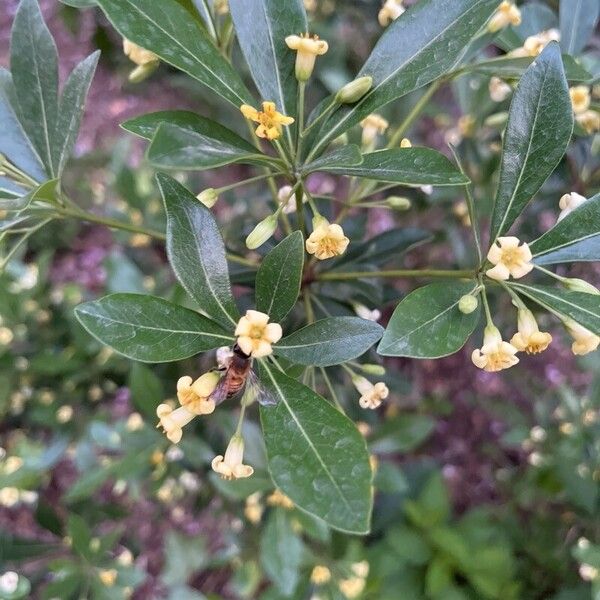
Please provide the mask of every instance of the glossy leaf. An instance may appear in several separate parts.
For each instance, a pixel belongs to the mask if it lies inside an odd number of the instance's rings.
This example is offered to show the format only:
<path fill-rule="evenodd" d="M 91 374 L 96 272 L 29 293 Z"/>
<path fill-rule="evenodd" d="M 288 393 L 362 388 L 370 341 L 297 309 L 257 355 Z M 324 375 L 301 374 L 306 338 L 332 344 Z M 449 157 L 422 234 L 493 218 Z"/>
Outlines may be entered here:
<path fill-rule="evenodd" d="M 49 175 L 54 176 L 53 159 L 54 136 L 58 117 L 58 58 L 55 43 L 43 19 L 37 0 L 22 0 L 15 16 L 11 37 L 11 71 L 19 107 L 19 116 L 25 130 L 35 146 Z"/>
<path fill-rule="evenodd" d="M 281 322 L 295 305 L 300 291 L 304 260 L 304 241 L 301 233 L 297 231 L 287 237 L 267 254 L 261 263 L 256 276 L 256 309 L 269 315 L 272 322 Z"/>
<path fill-rule="evenodd" d="M 363 354 L 380 339 L 383 333 L 383 328 L 377 323 L 356 317 L 330 317 L 308 325 L 280 340 L 274 347 L 275 353 L 294 363 L 318 366 L 329 366 L 342 363 L 354 359 Z"/>
<path fill-rule="evenodd" d="M 360 101 L 353 105 L 340 108 L 327 123 L 324 134 L 317 145 L 317 149 L 325 148 L 328 143 L 386 104 L 419 88 L 436 79 L 453 67 L 466 46 L 498 6 L 497 0 L 420 0 L 387 27 L 357 76 L 372 76 L 374 86 Z"/>
<path fill-rule="evenodd" d="M 377 151 L 363 155 L 363 162 L 357 166 L 347 167 L 330 167 L 322 170 L 340 175 L 344 175 L 406 185 L 435 185 L 439 186 L 456 185 L 466 185 L 470 180 L 464 175 L 442 154 L 429 148 L 396 148 Z"/>
<path fill-rule="evenodd" d="M 382 340 L 377 350 L 379 354 L 386 356 L 404 356 L 414 358 L 438 358 L 452 354 L 462 348 L 478 323 L 480 308 L 467 316 L 458 310 L 458 304 L 461 297 L 472 292 L 476 287 L 476 283 L 471 282 L 455 282 L 435 283 L 419 288 L 404 298 L 396 308 L 391 318 Z"/>
<path fill-rule="evenodd" d="M 121 123 L 121 127 L 128 131 L 145 139 L 152 140 L 158 129 L 163 123 L 167 123 L 202 133 L 206 134 L 212 130 L 211 123 L 225 129 L 225 128 L 217 123 L 190 111 L 178 110 L 165 110 L 144 114 Z M 238 135 L 227 129 L 225 130 L 236 136 Z"/>
<path fill-rule="evenodd" d="M 569 263 L 578 260 L 589 261 L 600 260 L 600 253 L 598 253 L 598 239 L 600 239 L 600 193 L 581 205 L 539 238 L 529 245 L 536 264 L 551 264 L 566 262 L 565 257 L 569 256 Z M 572 248 L 577 248 L 575 254 Z"/>
<path fill-rule="evenodd" d="M 571 55 L 578 55 L 584 48 L 593 34 L 597 23 L 600 12 L 600 2 L 597 0 L 561 0 L 560 5 L 559 16 L 561 37 L 560 42 L 562 49 L 567 53 Z"/>
<path fill-rule="evenodd" d="M 167 175 L 158 173 L 157 180 L 166 207 L 167 219 L 167 251 L 170 263 L 179 281 L 189 294 L 206 314 L 229 329 L 238 322 L 239 314 L 232 295 L 223 240 L 213 215 L 202 203 L 182 185 Z"/>
<path fill-rule="evenodd" d="M 493 240 L 507 232 L 529 201 L 537 192 L 561 160 L 570 140 L 573 127 L 573 115 L 568 86 L 565 78 L 558 43 L 550 43 L 522 77 L 512 99 L 504 140 L 500 176 L 491 225 L 491 236 Z"/>
<path fill-rule="evenodd" d="M 98 0 L 98 3 L 110 21 L 121 35 L 144 48 L 151 50 L 164 61 L 182 70 L 202 83 L 236 107 L 244 103 L 251 103 L 252 98 L 235 70 L 220 53 L 206 32 L 184 7 L 174 0 Z"/>
<path fill-rule="evenodd" d="M 363 157 L 358 146 L 354 144 L 347 144 L 325 154 L 314 161 L 305 165 L 302 169 L 303 174 L 308 174 L 317 171 L 327 171 L 333 168 L 340 168 L 361 165 L 363 162 Z"/>
<path fill-rule="evenodd" d="M 295 75 L 295 64 L 296 52 L 289 49 L 285 41 L 288 35 L 304 33 L 308 30 L 305 8 L 302 0 L 246 0 L 242 2 L 230 2 L 230 10 L 239 43 L 262 100 L 274 101 L 281 113 L 291 116 L 297 115 L 297 81 Z M 292 128 L 286 130 L 286 135 L 291 134 Z"/>
<path fill-rule="evenodd" d="M 167 362 L 179 360 L 231 343 L 232 337 L 213 321 L 198 313 L 156 297 L 137 294 L 113 294 L 96 301 L 89 302 L 79 305 L 76 309 L 76 316 L 89 333 L 118 352 L 130 358 L 144 362 Z"/>
<path fill-rule="evenodd" d="M 270 385 L 280 401 L 275 407 L 260 407 L 261 418 L 269 462 L 269 470 L 275 483 L 294 503 L 297 507 L 322 519 L 331 527 L 351 533 L 362 534 L 369 532 L 370 515 L 372 507 L 372 473 L 364 440 L 352 422 L 332 405 L 309 388 L 264 363 L 262 379 L 266 385 Z"/>
<path fill-rule="evenodd" d="M 600 336 L 600 295 L 571 291 L 557 287 L 536 285 L 532 286 L 515 283 L 510 283 L 513 289 L 544 307 L 549 308 L 571 318 L 594 333 Z"/>

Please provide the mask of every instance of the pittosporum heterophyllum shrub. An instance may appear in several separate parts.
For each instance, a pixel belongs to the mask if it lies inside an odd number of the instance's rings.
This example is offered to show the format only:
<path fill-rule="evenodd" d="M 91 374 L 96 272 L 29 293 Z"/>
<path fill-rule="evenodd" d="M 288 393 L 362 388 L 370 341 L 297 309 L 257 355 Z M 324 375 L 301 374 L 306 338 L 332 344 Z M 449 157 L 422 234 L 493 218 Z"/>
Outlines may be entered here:
<path fill-rule="evenodd" d="M 167 111 L 141 115 L 122 124 L 127 131 L 148 141 L 147 160 L 154 167 L 167 218 L 166 247 L 173 272 L 194 303 L 195 311 L 152 295 L 116 294 L 77 307 L 77 318 L 94 337 L 133 360 L 151 363 L 175 361 L 217 350 L 213 369 L 174 380 L 179 406 L 167 401 L 156 408 L 159 425 L 172 443 L 179 443 L 190 421 L 239 406 L 239 423 L 227 447 L 212 462 L 212 469 L 227 479 L 248 479 L 248 495 L 253 491 L 254 468 L 245 462 L 242 428 L 249 406 L 258 401 L 271 478 L 286 500 L 342 531 L 364 534 L 370 530 L 373 470 L 363 436 L 346 414 L 331 379 L 348 376 L 362 410 L 377 409 L 389 394 L 382 365 L 373 363 L 374 349 L 381 357 L 438 358 L 459 351 L 483 321 L 483 342 L 466 367 L 497 371 L 515 366 L 523 355 L 543 352 L 553 340 L 549 332 L 540 331 L 532 308 L 552 313 L 572 337 L 574 354 L 592 353 L 600 343 L 600 292 L 587 282 L 554 274 L 552 265 L 600 258 L 600 195 L 587 199 L 575 192 L 561 197 L 555 226 L 536 239 L 525 239 L 522 213 L 562 160 L 573 135 L 584 136 L 600 129 L 599 117 L 585 82 L 592 78 L 569 54 L 562 55 L 557 30 L 521 38 L 509 26 L 521 25 L 521 13 L 513 3 L 494 0 L 420 0 L 405 12 L 399 0 L 387 0 L 378 17 L 385 30 L 355 78 L 315 106 L 306 106 L 306 89 L 329 43 L 313 35 L 301 0 L 230 0 L 229 11 L 177 0 L 69 0 L 80 6 L 97 4 L 124 39 L 124 52 L 136 65 L 129 78 L 139 82 L 165 62 L 185 72 L 239 111 L 239 122 L 223 125 L 191 111 Z M 30 236 L 54 219 L 78 218 L 136 232 L 139 226 L 87 213 L 69 198 L 61 180 L 74 146 L 86 95 L 99 57 L 96 52 L 75 68 L 59 93 L 56 49 L 35 0 L 23 0 L 15 17 L 11 47 L 11 71 L 0 71 L 2 227 L 6 264 Z M 503 136 L 497 188 L 488 230 L 484 225 L 486 201 L 476 202 L 476 170 L 463 168 L 460 151 L 451 146 L 453 161 L 433 149 L 413 146 L 405 135 L 435 92 L 445 83 L 475 73 L 489 77 L 491 100 L 504 103 L 512 95 Z M 381 196 L 397 187 L 449 186 L 457 198 L 466 197 L 465 216 L 473 229 L 472 266 L 462 269 L 384 269 L 407 250 L 431 240 L 431 232 L 401 227 L 366 241 L 351 234 L 357 210 L 385 206 L 393 210 L 409 210 L 411 201 L 399 195 Z M 227 190 L 260 181 L 273 193 L 267 216 L 246 236 L 246 247 L 259 251 L 246 257 L 229 252 L 211 210 Z M 196 195 L 164 171 L 201 171 L 238 163 L 256 167 L 255 177 Z M 385 330 L 376 323 L 381 303 L 393 296 L 392 282 L 407 277 L 438 280 L 414 290 L 399 302 Z M 422 87 L 426 90 L 402 123 L 394 126 L 378 113 L 386 105 Z M 305 181 L 316 171 L 338 176 L 344 198 L 311 195 Z M 254 290 L 254 307 L 241 313 L 231 288 L 230 265 L 245 268 L 240 284 Z M 349 597 L 361 591 L 367 574 L 358 562 L 341 590 Z M 256 88 L 252 93 L 231 58 L 236 39 Z M 455 144 L 477 124 L 463 119 L 454 135 Z M 498 317 L 502 295 L 514 304 L 514 315 Z M 482 51 L 492 44 L 509 51 L 498 58 L 488 59 Z M 586 41 L 569 40 L 568 51 L 577 54 Z M 508 321 L 515 322 L 508 336 L 497 328 Z M 413 526 L 425 528 L 415 507 Z M 315 582 L 326 581 L 325 571 L 314 575 Z M 370 350 L 370 362 L 358 362 Z"/>

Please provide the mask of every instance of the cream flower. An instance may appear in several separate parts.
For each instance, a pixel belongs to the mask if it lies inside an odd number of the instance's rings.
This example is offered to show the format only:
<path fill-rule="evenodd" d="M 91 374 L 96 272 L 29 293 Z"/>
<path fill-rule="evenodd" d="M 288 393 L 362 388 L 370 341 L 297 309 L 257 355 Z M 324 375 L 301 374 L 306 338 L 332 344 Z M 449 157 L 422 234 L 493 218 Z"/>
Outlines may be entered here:
<path fill-rule="evenodd" d="M 373 148 L 378 134 L 384 134 L 389 126 L 388 121 L 378 114 L 372 113 L 360 122 L 362 129 L 362 143 L 365 148 Z"/>
<path fill-rule="evenodd" d="M 368 307 L 359 303 L 355 303 L 353 306 L 355 313 L 361 318 L 367 320 L 377 322 L 381 317 L 381 312 L 377 309 L 370 310 Z"/>
<path fill-rule="evenodd" d="M 393 21 L 403 14 L 406 9 L 402 5 L 403 0 L 385 0 L 383 5 L 378 14 L 378 21 L 382 27 L 386 27 Z"/>
<path fill-rule="evenodd" d="M 294 118 L 283 115 L 277 111 L 275 103 L 266 101 L 262 103 L 263 110 L 259 111 L 248 104 L 241 105 L 240 110 L 245 118 L 253 121 L 259 124 L 255 132 L 258 137 L 270 140 L 278 139 L 281 135 L 283 126 L 288 126 L 294 122 Z"/>
<path fill-rule="evenodd" d="M 531 251 L 526 243 L 520 244 L 519 238 L 514 237 L 499 237 L 496 242 L 491 247 L 486 258 L 495 266 L 487 271 L 486 274 L 489 278 L 497 280 L 507 280 L 511 276 L 516 279 L 523 277 L 530 272 L 533 268 Z"/>
<path fill-rule="evenodd" d="M 128 58 L 138 66 L 130 73 L 129 80 L 135 83 L 140 82 L 153 72 L 158 67 L 160 60 L 156 54 L 139 46 L 125 38 L 123 41 L 123 51 Z"/>
<path fill-rule="evenodd" d="M 520 25 L 521 21 L 521 13 L 517 6 L 511 2 L 504 0 L 499 6 L 488 23 L 488 30 L 493 33 L 511 25 L 516 26 Z"/>
<path fill-rule="evenodd" d="M 7 571 L 0 576 L 0 592 L 10 595 L 17 591 L 19 581 L 19 576 L 16 572 L 12 571 Z"/>
<path fill-rule="evenodd" d="M 307 253 L 314 255 L 318 260 L 323 260 L 342 255 L 346 250 L 350 241 L 344 234 L 342 227 L 337 224 L 332 224 L 322 217 L 317 223 L 313 231 L 305 242 Z"/>
<path fill-rule="evenodd" d="M 508 98 L 512 91 L 511 86 L 503 80 L 498 77 L 493 76 L 490 80 L 489 85 L 489 90 L 490 98 L 495 102 L 502 102 Z"/>
<path fill-rule="evenodd" d="M 585 130 L 588 135 L 590 135 L 600 130 L 600 113 L 594 110 L 588 110 L 584 112 L 576 115 L 576 120 L 579 125 Z"/>
<path fill-rule="evenodd" d="M 514 334 L 510 342 L 517 350 L 531 354 L 537 354 L 542 352 L 547 349 L 552 340 L 551 334 L 539 331 L 537 322 L 532 312 L 524 307 L 518 310 L 518 332 Z"/>
<path fill-rule="evenodd" d="M 507 342 L 503 341 L 499 331 L 494 325 L 489 325 L 485 328 L 483 344 L 482 348 L 474 350 L 471 357 L 474 365 L 488 372 L 495 372 L 512 367 L 520 361 L 515 355 L 519 351 L 513 345 Z"/>
<path fill-rule="evenodd" d="M 561 221 L 563 219 L 569 214 L 586 202 L 587 198 L 575 192 L 571 192 L 570 194 L 564 194 L 560 199 L 559 203 L 559 207 L 561 211 L 558 217 L 557 222 Z"/>
<path fill-rule="evenodd" d="M 237 343 L 244 353 L 255 358 L 265 357 L 272 353 L 272 345 L 281 339 L 282 335 L 282 329 L 280 325 L 276 323 L 269 323 L 269 316 L 261 312 L 253 310 L 248 310 L 244 316 L 240 318 L 235 331 L 237 338 Z"/>
<path fill-rule="evenodd" d="M 313 584 L 318 585 L 323 585 L 329 582 L 331 578 L 331 573 L 330 569 L 326 566 L 322 565 L 316 565 L 313 569 L 311 573 L 310 580 Z"/>
<path fill-rule="evenodd" d="M 100 580 L 105 587 L 112 587 L 116 582 L 118 575 L 117 569 L 103 569 L 98 572 L 98 576 Z"/>
<path fill-rule="evenodd" d="M 286 37 L 285 41 L 288 47 L 297 52 L 295 67 L 295 73 L 298 80 L 303 82 L 308 80 L 313 72 L 316 59 L 316 56 L 325 54 L 328 50 L 328 43 L 323 40 L 319 40 L 318 36 L 311 36 L 308 34 L 302 34 L 298 35 L 291 35 Z"/>
<path fill-rule="evenodd" d="M 289 510 L 294 508 L 294 504 L 292 500 L 277 488 L 267 497 L 267 503 L 271 506 L 275 506 L 284 508 Z"/>
<path fill-rule="evenodd" d="M 254 471 L 250 465 L 243 465 L 244 441 L 240 434 L 235 434 L 231 439 L 225 452 L 225 456 L 219 455 L 214 458 L 211 464 L 213 470 L 221 475 L 222 479 L 237 479 L 250 477 Z"/>
<path fill-rule="evenodd" d="M 284 206 L 282 210 L 284 214 L 290 214 L 294 213 L 297 209 L 295 199 L 292 195 L 292 189 L 293 189 L 291 185 L 283 185 L 278 191 L 277 197 L 280 204 Z M 308 197 L 304 193 L 302 200 L 303 203 L 307 203 Z"/>
<path fill-rule="evenodd" d="M 261 497 L 261 492 L 255 492 L 246 498 L 245 506 L 244 510 L 244 514 L 248 521 L 254 524 L 258 524 L 261 520 L 264 509 L 263 505 L 260 501 Z"/>
<path fill-rule="evenodd" d="M 174 410 L 169 404 L 164 403 L 159 405 L 156 410 L 156 413 L 159 418 L 159 423 L 156 427 L 162 427 L 168 439 L 173 443 L 177 443 L 182 439 L 183 427 L 193 420 L 196 415 L 183 407 Z"/>
<path fill-rule="evenodd" d="M 574 340 L 572 347 L 572 352 L 576 355 L 584 355 L 592 352 L 596 350 L 600 344 L 600 337 L 587 329 L 578 323 L 571 319 L 565 319 L 564 324 L 567 330 Z"/>
<path fill-rule="evenodd" d="M 569 88 L 569 92 L 574 113 L 579 114 L 586 112 L 589 108 L 591 103 L 591 97 L 589 88 L 586 86 L 577 86 Z"/>
<path fill-rule="evenodd" d="M 386 399 L 389 395 L 389 390 L 385 383 L 381 382 L 373 384 L 364 377 L 360 376 L 356 376 L 351 379 L 355 387 L 361 395 L 359 402 L 360 406 L 364 409 L 375 409 L 379 407 L 384 399 Z"/>
<path fill-rule="evenodd" d="M 538 56 L 549 42 L 554 41 L 560 41 L 560 32 L 556 29 L 551 29 L 528 37 L 525 41 L 523 46 L 514 50 L 509 53 L 509 56 L 514 57 L 525 57 L 527 56 L 534 57 Z"/>

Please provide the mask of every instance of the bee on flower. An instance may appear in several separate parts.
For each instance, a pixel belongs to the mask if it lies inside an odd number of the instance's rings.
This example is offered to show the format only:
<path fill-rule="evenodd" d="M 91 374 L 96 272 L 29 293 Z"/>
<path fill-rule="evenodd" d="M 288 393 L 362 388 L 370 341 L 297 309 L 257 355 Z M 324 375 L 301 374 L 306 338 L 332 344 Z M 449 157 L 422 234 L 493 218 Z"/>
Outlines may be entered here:
<path fill-rule="evenodd" d="M 364 377 L 360 376 L 354 376 L 352 379 L 353 384 L 357 390 L 361 395 L 359 401 L 360 406 L 364 409 L 369 409 L 373 410 L 379 407 L 383 401 L 389 396 L 389 390 L 386 384 L 382 382 L 372 383 Z"/>
<path fill-rule="evenodd" d="M 286 36 L 285 41 L 288 47 L 296 52 L 295 74 L 298 81 L 305 82 L 311 77 L 315 64 L 317 56 L 324 55 L 328 50 L 328 44 L 325 40 L 320 40 L 317 35 L 311 36 L 308 33 L 304 34 Z"/>
<path fill-rule="evenodd" d="M 261 312 L 254 310 L 247 310 L 245 316 L 241 317 L 235 329 L 235 334 L 237 337 L 237 344 L 245 354 L 254 358 L 260 358 L 272 354 L 272 345 L 280 340 L 282 336 L 282 327 L 277 323 L 269 323 L 269 316 Z"/>
<path fill-rule="evenodd" d="M 403 0 L 385 0 L 378 14 L 378 19 L 379 23 L 382 27 L 386 27 L 404 13 L 406 9 L 403 5 Z"/>
<path fill-rule="evenodd" d="M 521 25 L 521 13 L 517 6 L 513 3 L 505 0 L 499 6 L 488 23 L 488 31 L 494 33 L 511 25 L 516 26 Z"/>
<path fill-rule="evenodd" d="M 519 351 L 529 354 L 537 354 L 546 350 L 552 341 L 552 337 L 550 333 L 540 331 L 536 319 L 531 311 L 524 307 L 519 309 L 518 314 L 518 330 L 511 339 L 510 343 Z"/>
<path fill-rule="evenodd" d="M 521 278 L 528 274 L 533 268 L 531 251 L 526 243 L 520 244 L 520 240 L 515 237 L 507 236 L 509 237 L 499 237 L 496 242 L 492 245 L 486 258 L 495 266 L 485 272 L 489 278 L 501 281 L 508 280 L 511 276 L 515 279 Z"/>
<path fill-rule="evenodd" d="M 314 255 L 319 260 L 325 260 L 333 257 L 342 255 L 346 250 L 349 244 L 349 240 L 344 234 L 342 227 L 338 224 L 332 224 L 326 219 L 322 217 L 316 217 L 313 220 L 313 231 L 307 239 L 305 244 L 307 253 Z"/>
<path fill-rule="evenodd" d="M 294 122 L 294 118 L 286 116 L 276 110 L 276 106 L 274 102 L 265 101 L 262 104 L 263 111 L 259 111 L 250 105 L 244 104 L 239 108 L 245 118 L 259 124 L 255 131 L 258 137 L 272 141 L 278 139 L 281 135 L 283 126 L 288 126 Z"/>
<path fill-rule="evenodd" d="M 488 372 L 495 372 L 507 369 L 517 364 L 519 360 L 516 356 L 518 349 L 510 343 L 503 341 L 499 331 L 494 325 L 490 324 L 485 328 L 483 344 L 482 348 L 474 350 L 472 354 L 472 361 L 475 366 Z"/>
<path fill-rule="evenodd" d="M 241 434 L 237 433 L 231 438 L 224 455 L 219 455 L 214 458 L 211 464 L 212 470 L 220 474 L 223 479 L 237 479 L 250 477 L 253 474 L 254 470 L 251 466 L 243 464 L 244 445 L 244 441 Z"/>

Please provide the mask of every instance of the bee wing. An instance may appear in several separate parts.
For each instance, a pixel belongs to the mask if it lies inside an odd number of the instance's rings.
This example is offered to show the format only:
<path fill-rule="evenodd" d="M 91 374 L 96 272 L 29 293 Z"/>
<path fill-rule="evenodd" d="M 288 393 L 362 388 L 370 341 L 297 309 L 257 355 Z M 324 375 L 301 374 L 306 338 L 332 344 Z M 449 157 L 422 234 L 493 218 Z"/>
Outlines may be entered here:
<path fill-rule="evenodd" d="M 255 372 L 251 370 L 248 375 L 244 395 L 244 399 L 248 405 L 249 404 L 256 400 L 263 406 L 272 406 L 277 405 L 279 401 L 259 380 Z"/>
<path fill-rule="evenodd" d="M 228 393 L 227 383 L 226 379 L 226 375 L 223 375 L 219 381 L 213 392 L 209 397 L 210 399 L 214 401 L 216 406 L 220 405 L 223 401 L 227 399 Z"/>

